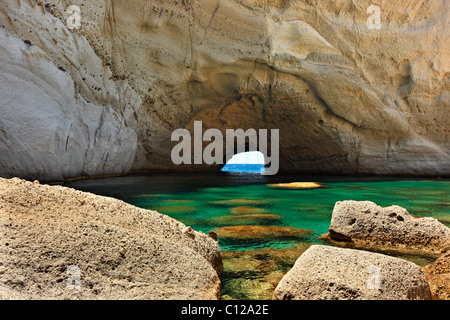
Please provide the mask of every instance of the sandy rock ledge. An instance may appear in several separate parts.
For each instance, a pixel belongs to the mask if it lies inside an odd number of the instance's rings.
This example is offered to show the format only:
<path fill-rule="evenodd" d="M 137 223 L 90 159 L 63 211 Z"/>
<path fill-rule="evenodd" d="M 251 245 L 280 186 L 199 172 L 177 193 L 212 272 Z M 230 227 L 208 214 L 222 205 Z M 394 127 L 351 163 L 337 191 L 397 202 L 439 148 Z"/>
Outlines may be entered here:
<path fill-rule="evenodd" d="M 0 179 L 0 299 L 196 299 L 215 299 L 219 298 L 220 282 L 218 275 L 222 270 L 221 251 L 216 241 L 202 233 L 193 231 L 189 236 L 182 232 L 187 228 L 184 224 L 156 212 L 140 209 L 117 200 L 82 192 L 59 186 L 48 186 L 17 179 Z M 80 282 L 76 281 L 78 271 Z"/>

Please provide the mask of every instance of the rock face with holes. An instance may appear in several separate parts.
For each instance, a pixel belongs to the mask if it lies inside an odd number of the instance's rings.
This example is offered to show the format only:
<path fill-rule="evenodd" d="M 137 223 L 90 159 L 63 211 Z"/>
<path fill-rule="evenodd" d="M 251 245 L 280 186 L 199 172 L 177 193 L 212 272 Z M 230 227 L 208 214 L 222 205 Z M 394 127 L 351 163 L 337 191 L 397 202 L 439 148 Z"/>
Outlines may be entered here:
<path fill-rule="evenodd" d="M 431 299 L 430 289 L 424 274 L 420 267 L 410 262 L 380 254 L 356 250 L 314 245 L 299 257 L 294 266 L 282 279 L 274 292 L 273 299 L 280 300 L 426 300 Z"/>
<path fill-rule="evenodd" d="M 191 300 L 218 299 L 220 290 L 220 281 L 218 275 L 222 270 L 221 251 L 216 241 L 204 234 L 191 229 L 185 234 L 186 226 L 175 220 L 159 213 L 138 208 L 118 200 L 94 195 L 58 186 L 48 186 L 17 179 L 6 180 L 0 178 L 0 299 L 96 299 L 107 300 L 126 299 Z"/>
<path fill-rule="evenodd" d="M 216 165 L 176 166 L 171 162 L 172 132 L 179 128 L 192 129 L 194 120 L 203 121 L 204 128 L 280 129 L 280 171 L 367 174 L 445 175 L 450 173 L 448 129 L 449 108 L 448 79 L 449 70 L 447 28 L 449 9 L 445 1 L 403 0 L 383 3 L 381 10 L 381 30 L 367 28 L 371 0 L 268 1 L 252 0 L 149 0 L 128 0 L 70 1 L 81 8 L 81 29 L 70 31 L 67 27 L 66 1 L 55 0 L 46 5 L 36 1 L 4 0 L 0 9 L 0 175 L 57 180 L 85 175 L 114 174 L 140 170 L 217 170 Z"/>
<path fill-rule="evenodd" d="M 334 208 L 329 229 L 329 236 L 333 239 L 339 241 L 349 242 L 362 245 L 375 245 L 403 249 L 412 249 L 422 253 L 428 254 L 440 255 L 450 249 L 450 229 L 436 219 L 427 217 L 425 218 L 417 218 L 410 215 L 407 210 L 399 206 L 391 206 L 383 208 L 370 201 L 344 201 L 342 202 L 337 202 Z"/>

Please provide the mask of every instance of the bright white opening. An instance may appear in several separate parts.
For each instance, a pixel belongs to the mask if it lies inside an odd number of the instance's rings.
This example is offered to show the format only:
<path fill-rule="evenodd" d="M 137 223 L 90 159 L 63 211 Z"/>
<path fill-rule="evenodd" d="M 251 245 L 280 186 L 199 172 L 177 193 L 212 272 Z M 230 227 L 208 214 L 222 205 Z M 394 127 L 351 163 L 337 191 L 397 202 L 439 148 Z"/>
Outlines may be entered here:
<path fill-rule="evenodd" d="M 228 164 L 257 164 L 264 165 L 265 161 L 264 160 L 264 156 L 261 152 L 255 151 L 253 152 L 247 152 L 238 154 L 232 157 L 227 163 Z"/>
<path fill-rule="evenodd" d="M 262 173 L 264 170 L 265 160 L 264 156 L 261 152 L 255 151 L 253 152 L 247 152 L 238 154 L 232 157 L 222 169 L 222 171 L 228 172 L 255 173 Z"/>

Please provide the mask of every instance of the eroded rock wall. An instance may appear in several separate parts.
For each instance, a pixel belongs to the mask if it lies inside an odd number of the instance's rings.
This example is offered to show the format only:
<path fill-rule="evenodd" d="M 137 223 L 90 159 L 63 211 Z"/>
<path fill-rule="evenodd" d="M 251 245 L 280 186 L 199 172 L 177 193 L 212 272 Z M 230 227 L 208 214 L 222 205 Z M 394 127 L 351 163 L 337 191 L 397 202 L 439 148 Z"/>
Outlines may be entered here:
<path fill-rule="evenodd" d="M 39 103 L 17 101 L 2 93 L 2 160 L 1 175 L 49 175 L 44 164 L 59 163 L 51 166 L 59 177 L 127 172 L 131 170 L 215 170 L 211 165 L 175 166 L 170 159 L 171 149 L 176 143 L 169 140 L 174 129 L 192 128 L 193 121 L 203 121 L 204 128 L 233 129 L 280 129 L 280 171 L 361 174 L 448 175 L 450 166 L 448 134 L 449 102 L 448 18 L 449 10 L 444 1 L 405 0 L 381 4 L 381 29 L 369 29 L 367 9 L 373 1 L 245 1 L 241 0 L 157 1 L 123 0 L 97 1 L 52 1 L 50 6 L 38 5 L 34 2 L 2 0 L 4 4 L 0 10 L 1 32 L 17 46 L 15 57 L 29 75 L 6 67 L 12 59 L 2 56 L 2 74 L 9 79 L 13 76 L 35 83 L 43 72 L 26 66 L 28 51 L 39 51 L 52 66 L 44 78 L 59 83 L 62 77 L 68 83 L 61 88 L 52 83 L 43 85 L 51 95 L 33 93 Z M 28 123 L 40 123 L 33 114 L 23 119 L 5 122 L 3 114 L 16 115 L 16 108 L 28 105 L 44 116 L 51 101 L 65 116 L 57 141 L 46 139 L 44 146 L 21 152 L 10 141 L 17 137 L 19 145 L 30 141 L 15 134 L 13 128 Z M 70 127 L 67 112 L 81 119 L 75 126 L 84 132 L 73 140 L 78 166 L 63 160 L 68 157 L 65 145 Z M 82 12 L 82 29 L 70 32 L 64 25 L 68 15 L 63 11 L 71 4 L 79 5 Z M 98 114 L 102 112 L 115 119 L 107 122 L 117 135 L 104 134 L 105 143 L 98 145 L 95 133 L 99 125 Z M 53 133 L 52 125 L 33 127 L 34 136 L 43 128 Z M 2 88 L 13 93 L 20 82 L 5 86 L 2 79 Z M 44 149 L 49 158 L 34 156 Z M 24 38 L 33 42 L 31 48 L 23 43 Z M 11 53 L 10 46 L 2 45 L 2 50 Z M 17 93 L 23 100 L 29 91 Z M 66 71 L 63 75 L 57 66 L 63 67 Z"/>

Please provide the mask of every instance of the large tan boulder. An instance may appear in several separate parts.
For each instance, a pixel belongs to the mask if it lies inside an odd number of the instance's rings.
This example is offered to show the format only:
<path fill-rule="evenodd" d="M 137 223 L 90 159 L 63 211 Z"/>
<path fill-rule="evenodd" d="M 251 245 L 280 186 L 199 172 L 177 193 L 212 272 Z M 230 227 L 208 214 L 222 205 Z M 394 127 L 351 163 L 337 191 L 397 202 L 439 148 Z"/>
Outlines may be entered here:
<path fill-rule="evenodd" d="M 304 229 L 284 226 L 273 226 L 251 225 L 238 226 L 234 225 L 235 226 L 227 226 L 218 228 L 214 230 L 217 234 L 219 239 L 236 240 L 240 241 L 243 240 L 273 240 L 277 239 L 294 240 L 304 240 L 308 236 L 313 233 L 311 230 Z"/>
<path fill-rule="evenodd" d="M 409 214 L 407 210 L 399 206 L 381 207 L 370 201 L 344 201 L 337 202 L 333 210 L 329 231 L 329 239 L 355 245 L 368 246 L 376 246 L 381 248 L 389 248 L 409 251 L 416 254 L 439 256 L 450 249 L 450 229 L 436 219 L 428 217 L 420 218 L 415 217 Z"/>
<path fill-rule="evenodd" d="M 449 10 L 445 0 L 402 0 L 380 4 L 381 29 L 370 29 L 367 24 L 371 14 L 366 10 L 373 4 L 372 0 L 267 1 L 245 0 L 198 0 L 194 1 L 138 0 L 74 0 L 69 3 L 81 7 L 81 29 L 70 31 L 67 27 L 67 1 L 57 0 L 46 6 L 45 2 L 4 0 L 0 9 L 0 72 L 1 94 L 0 175 L 54 180 L 89 175 L 128 173 L 132 170 L 217 170 L 216 165 L 175 166 L 171 160 L 171 133 L 178 128 L 192 129 L 194 120 L 203 121 L 204 128 L 231 129 L 280 129 L 280 170 L 329 173 L 442 175 L 450 173 L 448 129 L 449 107 L 448 80 L 449 68 L 447 35 Z"/>
<path fill-rule="evenodd" d="M 280 300 L 426 300 L 431 299 L 430 289 L 422 269 L 413 263 L 396 258 L 380 254 L 358 250 L 314 245 L 299 257 L 292 269 L 282 278 L 273 295 L 273 299 Z"/>
<path fill-rule="evenodd" d="M 0 179 L 0 299 L 7 299 L 215 299 L 219 298 L 220 284 L 218 273 L 222 271 L 221 251 L 216 241 L 202 233 L 196 232 L 177 221 L 153 211 L 144 210 L 114 199 L 94 195 L 58 186 L 39 185 L 17 179 L 8 180 Z"/>

